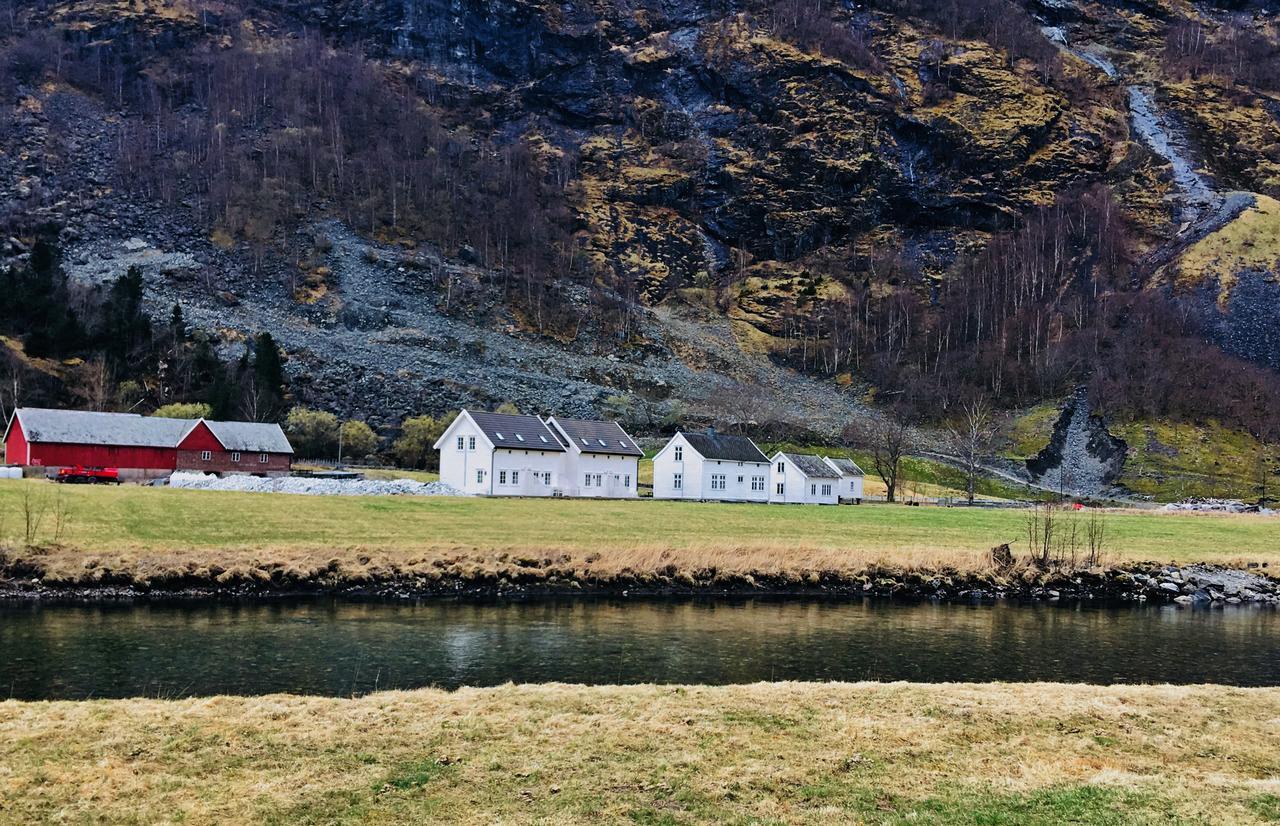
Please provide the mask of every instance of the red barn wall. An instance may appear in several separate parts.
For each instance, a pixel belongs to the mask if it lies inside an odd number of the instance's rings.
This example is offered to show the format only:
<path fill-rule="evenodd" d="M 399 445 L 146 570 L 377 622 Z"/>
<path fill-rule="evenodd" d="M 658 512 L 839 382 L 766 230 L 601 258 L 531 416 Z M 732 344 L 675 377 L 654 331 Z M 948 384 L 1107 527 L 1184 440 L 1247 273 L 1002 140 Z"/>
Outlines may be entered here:
<path fill-rule="evenodd" d="M 215 453 L 223 451 L 223 447 L 206 423 L 201 420 L 187 436 L 182 439 L 178 446 L 178 451 L 194 451 L 198 452 L 207 450 Z"/>
<path fill-rule="evenodd" d="M 176 466 L 177 452 L 174 448 L 60 444 L 45 444 L 37 442 L 31 444 L 31 464 L 49 467 L 59 467 L 79 465 L 118 468 L 173 470 Z"/>
<path fill-rule="evenodd" d="M 11 428 L 5 443 L 5 463 L 15 465 L 27 465 L 27 442 L 19 420 L 15 420 Z"/>

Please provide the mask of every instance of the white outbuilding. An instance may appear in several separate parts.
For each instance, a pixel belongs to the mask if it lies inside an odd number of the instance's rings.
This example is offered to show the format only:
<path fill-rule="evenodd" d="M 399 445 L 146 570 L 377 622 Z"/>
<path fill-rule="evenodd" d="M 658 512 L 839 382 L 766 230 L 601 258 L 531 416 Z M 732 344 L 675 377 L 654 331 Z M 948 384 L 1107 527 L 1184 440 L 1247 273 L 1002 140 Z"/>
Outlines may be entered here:
<path fill-rule="evenodd" d="M 633 498 L 638 496 L 638 462 L 643 453 L 632 438 L 615 422 L 563 418 L 552 416 L 545 422 L 567 448 L 563 458 L 564 466 L 560 488 L 564 496 L 606 498 Z"/>
<path fill-rule="evenodd" d="M 840 479 L 837 488 L 838 498 L 842 500 L 851 500 L 860 505 L 864 495 L 863 490 L 865 474 L 861 468 L 851 459 L 845 458 L 824 457 L 826 462 L 839 473 Z"/>
<path fill-rule="evenodd" d="M 769 502 L 769 460 L 748 437 L 713 433 L 688 433 L 678 432 L 654 458 L 654 499 L 675 499 L 762 502 Z"/>
<path fill-rule="evenodd" d="M 838 494 L 836 488 L 839 481 L 839 472 L 820 456 L 807 454 L 779 452 L 772 457 L 770 502 L 796 504 L 838 504 Z"/>

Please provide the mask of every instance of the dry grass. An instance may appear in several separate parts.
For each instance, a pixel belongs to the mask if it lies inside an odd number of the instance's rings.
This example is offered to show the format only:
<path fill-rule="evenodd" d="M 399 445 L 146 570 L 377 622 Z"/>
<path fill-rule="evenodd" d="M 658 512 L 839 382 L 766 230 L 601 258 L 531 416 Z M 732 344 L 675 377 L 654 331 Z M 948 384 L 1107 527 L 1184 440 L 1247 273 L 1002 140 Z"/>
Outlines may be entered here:
<path fill-rule="evenodd" d="M 1280 690 L 1213 687 L 1107 687 L 1064 685 L 783 684 L 724 687 L 581 687 L 554 685 L 377 694 L 358 699 L 269 697 L 0 704 L 0 819 L 10 822 L 158 822 L 745 823 L 919 822 L 928 823 L 1260 823 L 1280 815 Z"/>

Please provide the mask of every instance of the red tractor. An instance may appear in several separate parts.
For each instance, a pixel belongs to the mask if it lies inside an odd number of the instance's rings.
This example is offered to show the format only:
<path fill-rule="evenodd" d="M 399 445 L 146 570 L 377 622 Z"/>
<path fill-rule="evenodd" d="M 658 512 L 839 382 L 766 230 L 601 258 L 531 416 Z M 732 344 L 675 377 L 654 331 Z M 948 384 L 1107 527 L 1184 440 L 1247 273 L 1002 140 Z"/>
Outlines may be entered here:
<path fill-rule="evenodd" d="M 60 468 L 57 474 L 56 481 L 60 483 L 93 484 L 121 484 L 119 470 L 115 468 L 88 467 L 76 465 L 78 466 Z"/>

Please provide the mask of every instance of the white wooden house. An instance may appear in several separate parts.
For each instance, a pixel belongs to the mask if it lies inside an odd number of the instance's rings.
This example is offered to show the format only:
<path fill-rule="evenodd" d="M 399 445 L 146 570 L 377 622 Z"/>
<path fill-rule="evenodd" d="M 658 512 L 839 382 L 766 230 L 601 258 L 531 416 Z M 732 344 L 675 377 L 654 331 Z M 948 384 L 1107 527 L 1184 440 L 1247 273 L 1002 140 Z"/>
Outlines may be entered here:
<path fill-rule="evenodd" d="M 711 433 L 688 433 L 678 432 L 654 458 L 654 499 L 673 499 L 769 502 L 769 460 L 749 438 Z"/>
<path fill-rule="evenodd" d="M 638 461 L 644 455 L 632 438 L 616 422 L 571 419 L 551 416 L 545 422 L 567 448 L 564 455 L 561 489 L 562 495 L 577 497 L 618 498 L 633 498 L 638 496 Z"/>
<path fill-rule="evenodd" d="M 826 462 L 839 473 L 840 479 L 837 488 L 838 497 L 842 500 L 851 500 L 860 504 L 864 496 L 863 490 L 865 473 L 852 459 L 824 457 Z"/>
<path fill-rule="evenodd" d="M 815 455 L 779 452 L 771 458 L 770 502 L 796 504 L 838 504 L 837 486 L 840 480 L 839 472 L 821 457 Z"/>
<path fill-rule="evenodd" d="M 440 453 L 440 471 L 441 481 L 465 493 L 476 495 L 519 496 L 552 496 L 563 482 L 566 447 L 539 417 L 470 411 L 463 409 L 434 446 Z"/>
<path fill-rule="evenodd" d="M 440 481 L 470 495 L 515 496 L 580 496 L 610 498 L 636 497 L 638 485 L 638 459 L 643 455 L 634 441 L 619 425 L 611 422 L 548 418 L 544 420 L 536 416 L 490 413 L 463 409 L 434 446 L 440 453 Z"/>

